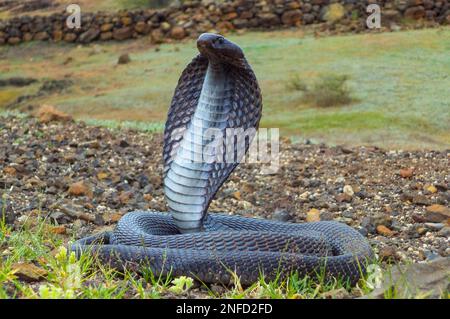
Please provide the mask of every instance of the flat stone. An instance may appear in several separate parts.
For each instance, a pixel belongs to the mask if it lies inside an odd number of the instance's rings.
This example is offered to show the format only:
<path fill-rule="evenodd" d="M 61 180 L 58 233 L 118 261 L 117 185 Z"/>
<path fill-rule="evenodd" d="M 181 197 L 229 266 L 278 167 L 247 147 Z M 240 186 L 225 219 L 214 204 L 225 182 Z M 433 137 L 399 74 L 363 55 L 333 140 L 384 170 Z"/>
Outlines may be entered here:
<path fill-rule="evenodd" d="M 383 225 L 379 225 L 376 227 L 377 233 L 378 233 L 384 236 L 390 237 L 394 235 L 394 232 L 387 227 Z"/>
<path fill-rule="evenodd" d="M 429 298 L 440 298 L 446 290 L 447 292 L 449 287 L 448 279 L 450 275 L 450 257 L 438 258 L 426 263 L 417 263 L 406 265 L 396 265 L 384 273 L 381 285 L 369 294 L 360 298 L 367 299 L 375 298 L 379 299 L 383 298 L 386 291 L 391 289 L 395 289 L 397 298 L 413 298 L 419 296 L 425 296 Z"/>
<path fill-rule="evenodd" d="M 413 175 L 413 171 L 414 173 L 413 169 L 409 168 L 404 168 L 406 169 L 401 169 L 399 173 L 402 178 L 411 178 Z"/>
<path fill-rule="evenodd" d="M 170 34 L 173 39 L 180 40 L 186 37 L 186 33 L 184 29 L 185 28 L 183 28 L 179 26 L 175 26 L 171 31 Z"/>
<path fill-rule="evenodd" d="M 68 192 L 70 195 L 77 196 L 85 196 L 89 194 L 90 192 L 89 188 L 84 182 L 80 181 L 70 185 Z"/>
<path fill-rule="evenodd" d="M 426 208 L 426 214 L 424 217 L 427 221 L 435 223 L 440 223 L 445 221 L 450 218 L 450 209 L 443 205 L 435 204 L 427 207 Z"/>
<path fill-rule="evenodd" d="M 35 282 L 44 279 L 47 274 L 47 271 L 30 263 L 17 263 L 13 265 L 12 266 L 12 271 L 13 269 L 15 275 L 21 280 L 29 282 Z"/>
<path fill-rule="evenodd" d="M 326 292 L 322 294 L 322 297 L 326 299 L 347 299 L 351 297 L 349 292 L 344 288 L 339 288 L 341 289 L 334 289 Z"/>
<path fill-rule="evenodd" d="M 273 221 L 274 220 L 275 220 L 283 222 L 287 222 L 287 221 L 291 220 L 292 217 L 291 217 L 289 212 L 285 209 L 276 209 L 272 216 Z"/>
<path fill-rule="evenodd" d="M 46 32 L 39 32 L 34 35 L 33 39 L 37 41 L 44 41 L 50 38 L 49 34 Z"/>
<path fill-rule="evenodd" d="M 423 195 L 417 195 L 413 197 L 412 202 L 417 205 L 422 205 L 424 206 L 429 204 L 430 203 L 427 197 Z"/>
<path fill-rule="evenodd" d="M 114 26 L 112 26 L 114 25 L 109 23 L 107 24 L 103 24 L 100 28 L 101 32 L 108 32 L 112 30 Z"/>
<path fill-rule="evenodd" d="M 381 261 L 389 262 L 389 263 L 394 261 L 397 259 L 396 256 L 396 250 L 394 247 L 390 246 L 384 246 L 386 247 L 382 247 L 379 251 L 379 254 Z"/>
<path fill-rule="evenodd" d="M 446 238 L 450 237 L 450 227 L 446 227 L 442 228 L 437 234 L 439 237 L 448 237 Z"/>
<path fill-rule="evenodd" d="M 77 35 L 73 33 L 67 33 L 66 35 L 65 33 L 64 40 L 66 42 L 73 42 L 77 39 Z"/>
<path fill-rule="evenodd" d="M 95 40 L 100 34 L 100 29 L 94 27 L 89 29 L 88 30 L 80 35 L 79 40 L 80 42 L 84 43 L 88 43 Z"/>
<path fill-rule="evenodd" d="M 341 193 L 335 196 L 336 200 L 336 201 L 340 203 L 345 202 L 351 202 L 352 200 L 352 196 L 349 195 L 345 193 Z"/>
<path fill-rule="evenodd" d="M 345 185 L 343 188 L 343 193 L 351 197 L 355 194 L 354 193 L 353 189 L 351 185 Z"/>
<path fill-rule="evenodd" d="M 62 225 L 60 226 L 55 226 L 50 229 L 50 232 L 54 234 L 66 234 L 66 227 Z"/>
<path fill-rule="evenodd" d="M 316 222 L 320 221 L 320 211 L 317 209 L 314 208 L 307 212 L 306 221 L 309 222 Z"/>
<path fill-rule="evenodd" d="M 293 26 L 293 25 L 297 25 L 301 23 L 302 12 L 299 10 L 289 10 L 284 12 L 281 19 L 283 24 Z"/>
<path fill-rule="evenodd" d="M 416 20 L 421 19 L 425 17 L 425 8 L 422 6 L 414 6 L 416 7 L 411 7 L 406 10 L 404 14 L 405 18 L 414 19 Z"/>
<path fill-rule="evenodd" d="M 20 43 L 21 41 L 22 40 L 18 37 L 11 37 L 8 39 L 8 43 L 12 45 L 15 45 Z"/>
<path fill-rule="evenodd" d="M 114 30 L 113 34 L 113 38 L 116 40 L 120 40 L 118 41 L 125 40 L 131 38 L 133 33 L 133 29 L 129 27 L 125 27 L 118 29 Z"/>
<path fill-rule="evenodd" d="M 129 56 L 130 55 L 126 53 L 121 55 L 120 56 L 118 60 L 118 64 L 127 64 L 131 62 L 131 60 Z"/>
<path fill-rule="evenodd" d="M 425 226 L 429 229 L 433 230 L 438 231 L 445 227 L 445 224 L 441 223 L 425 223 L 424 226 Z"/>
<path fill-rule="evenodd" d="M 322 20 L 325 21 L 330 22 L 334 22 L 338 21 L 344 17 L 346 11 L 343 5 L 338 3 L 334 3 L 324 8 L 322 15 Z"/>
<path fill-rule="evenodd" d="M 149 33 L 151 28 L 150 27 L 148 24 L 143 21 L 139 21 L 134 27 L 135 31 L 141 34 L 147 34 Z"/>

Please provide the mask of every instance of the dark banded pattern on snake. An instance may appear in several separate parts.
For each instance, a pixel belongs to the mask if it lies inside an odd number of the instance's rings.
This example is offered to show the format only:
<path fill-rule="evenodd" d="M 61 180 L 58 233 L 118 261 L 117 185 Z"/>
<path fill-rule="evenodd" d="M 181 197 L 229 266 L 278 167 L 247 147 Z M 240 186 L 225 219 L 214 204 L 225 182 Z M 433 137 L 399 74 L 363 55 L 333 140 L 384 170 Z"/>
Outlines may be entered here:
<path fill-rule="evenodd" d="M 200 53 L 183 71 L 173 97 L 164 134 L 164 188 L 170 214 L 155 212 L 132 212 L 122 218 L 114 231 L 92 236 L 78 241 L 71 248 L 79 253 L 90 248 L 98 252 L 100 257 L 110 262 L 117 267 L 148 267 L 155 274 L 187 275 L 208 283 L 230 283 L 233 279 L 231 271 L 237 272 L 242 284 L 252 284 L 262 273 L 270 280 L 278 274 L 284 276 L 296 270 L 300 275 L 313 274 L 324 266 L 327 276 L 341 276 L 355 283 L 364 271 L 366 263 L 373 255 L 367 240 L 355 230 L 346 225 L 335 222 L 323 222 L 295 224 L 207 213 L 209 205 L 217 191 L 238 164 L 239 158 L 232 162 L 223 161 L 223 154 L 212 148 L 208 148 L 204 134 L 209 129 L 215 129 L 223 133 L 226 128 L 257 129 L 261 115 L 262 103 L 260 91 L 256 78 L 239 47 L 221 36 L 212 34 L 203 34 L 197 42 Z M 235 157 L 247 151 L 250 140 L 243 145 L 230 145 Z M 226 140 L 220 145 L 225 149 L 230 146 Z M 205 162 L 205 154 L 212 156 Z"/>

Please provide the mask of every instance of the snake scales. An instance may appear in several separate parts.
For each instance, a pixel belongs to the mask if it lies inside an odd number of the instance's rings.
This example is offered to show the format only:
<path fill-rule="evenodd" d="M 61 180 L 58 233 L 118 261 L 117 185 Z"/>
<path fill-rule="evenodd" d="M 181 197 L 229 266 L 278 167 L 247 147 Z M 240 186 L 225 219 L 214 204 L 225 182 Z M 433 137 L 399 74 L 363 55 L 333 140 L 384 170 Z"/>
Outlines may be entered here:
<path fill-rule="evenodd" d="M 226 139 L 217 147 L 211 147 L 204 136 L 211 129 L 223 134 L 227 128 L 257 129 L 261 115 L 262 101 L 257 80 L 240 47 L 219 35 L 205 33 L 198 38 L 197 44 L 200 54 L 184 69 L 176 88 L 168 114 L 164 135 L 164 189 L 170 214 L 157 212 L 130 212 L 122 218 L 114 231 L 88 237 L 77 241 L 71 248 L 77 252 L 92 250 L 116 267 L 147 267 L 156 275 L 190 276 L 207 283 L 229 283 L 233 281 L 232 271 L 239 277 L 242 284 L 252 284 L 262 274 L 269 280 L 280 274 L 284 276 L 294 271 L 301 275 L 312 274 L 323 269 L 328 277 L 342 277 L 355 284 L 365 269 L 366 260 L 372 257 L 372 251 L 366 239 L 356 231 L 344 224 L 328 221 L 298 224 L 207 213 L 208 206 L 218 190 L 238 164 L 240 158 L 248 149 L 251 138 L 242 144 Z M 233 151 L 234 161 L 226 161 L 224 149 Z M 209 160 L 204 160 L 206 154 Z"/>

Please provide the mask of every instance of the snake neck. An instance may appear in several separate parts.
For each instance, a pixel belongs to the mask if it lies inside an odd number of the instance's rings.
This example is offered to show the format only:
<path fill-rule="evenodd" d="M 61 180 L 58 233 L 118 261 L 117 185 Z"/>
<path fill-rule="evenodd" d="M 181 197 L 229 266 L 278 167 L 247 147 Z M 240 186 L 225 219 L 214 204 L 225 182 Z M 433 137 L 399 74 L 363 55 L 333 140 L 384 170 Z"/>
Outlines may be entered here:
<path fill-rule="evenodd" d="M 199 100 L 192 118 L 187 127 L 164 181 L 166 200 L 175 223 L 181 233 L 189 233 L 203 231 L 203 221 L 207 214 L 207 210 L 212 199 L 209 193 L 209 182 L 212 177 L 212 171 L 219 158 L 218 149 L 210 145 L 212 137 L 211 132 L 223 134 L 227 125 L 228 115 L 232 103 L 233 91 L 233 83 L 225 66 L 219 63 L 209 63 Z"/>

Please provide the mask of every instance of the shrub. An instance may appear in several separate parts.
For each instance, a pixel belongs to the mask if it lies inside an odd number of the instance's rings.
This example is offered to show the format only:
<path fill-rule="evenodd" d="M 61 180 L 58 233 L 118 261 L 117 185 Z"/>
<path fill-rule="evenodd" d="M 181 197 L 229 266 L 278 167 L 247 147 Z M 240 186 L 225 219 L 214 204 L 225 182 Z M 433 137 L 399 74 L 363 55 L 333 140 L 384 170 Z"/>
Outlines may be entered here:
<path fill-rule="evenodd" d="M 291 79 L 288 84 L 288 89 L 303 92 L 303 96 L 302 98 L 303 102 L 320 107 L 328 107 L 348 104 L 353 101 L 349 90 L 346 85 L 346 81 L 350 78 L 346 75 L 324 75 L 319 77 L 319 79 L 309 87 L 303 82 L 299 76 L 296 76 Z"/>
<path fill-rule="evenodd" d="M 307 90 L 307 87 L 305 83 L 297 73 L 296 75 L 292 76 L 288 83 L 287 84 L 287 88 L 292 91 L 301 91 L 303 92 Z"/>

